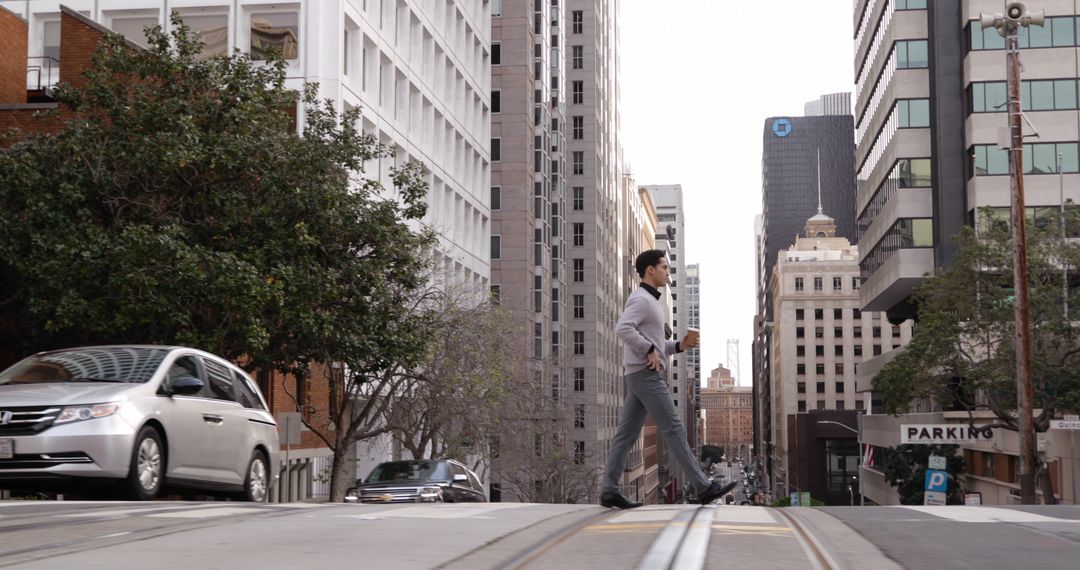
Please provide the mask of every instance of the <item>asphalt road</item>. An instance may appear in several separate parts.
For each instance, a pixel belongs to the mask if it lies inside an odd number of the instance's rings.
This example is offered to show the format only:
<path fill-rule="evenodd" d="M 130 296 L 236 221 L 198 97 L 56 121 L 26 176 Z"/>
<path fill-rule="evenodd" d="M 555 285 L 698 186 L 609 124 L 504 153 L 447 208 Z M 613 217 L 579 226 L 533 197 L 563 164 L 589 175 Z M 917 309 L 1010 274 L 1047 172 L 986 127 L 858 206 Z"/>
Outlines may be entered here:
<path fill-rule="evenodd" d="M 33 570 L 112 567 L 224 569 L 310 567 L 403 568 L 701 568 L 724 567 L 765 568 L 1073 568 L 1080 559 L 1080 507 L 997 508 L 993 507 L 887 507 L 771 508 L 724 505 L 720 506 L 658 505 L 623 512 L 591 505 L 480 504 L 390 505 L 195 503 L 169 502 L 141 503 L 0 501 L 0 566 Z"/>

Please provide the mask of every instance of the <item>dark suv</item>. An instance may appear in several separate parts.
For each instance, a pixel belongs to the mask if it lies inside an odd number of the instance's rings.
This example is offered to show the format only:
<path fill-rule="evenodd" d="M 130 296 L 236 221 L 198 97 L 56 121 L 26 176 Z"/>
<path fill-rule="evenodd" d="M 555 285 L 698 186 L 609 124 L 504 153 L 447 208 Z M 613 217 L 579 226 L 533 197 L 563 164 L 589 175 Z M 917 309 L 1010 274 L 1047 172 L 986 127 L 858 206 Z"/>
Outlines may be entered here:
<path fill-rule="evenodd" d="M 487 502 L 484 488 L 477 475 L 455 460 L 407 460 L 382 463 L 375 467 L 366 480 L 358 480 L 356 486 L 347 490 L 345 502 L 376 504 L 442 502 Z"/>

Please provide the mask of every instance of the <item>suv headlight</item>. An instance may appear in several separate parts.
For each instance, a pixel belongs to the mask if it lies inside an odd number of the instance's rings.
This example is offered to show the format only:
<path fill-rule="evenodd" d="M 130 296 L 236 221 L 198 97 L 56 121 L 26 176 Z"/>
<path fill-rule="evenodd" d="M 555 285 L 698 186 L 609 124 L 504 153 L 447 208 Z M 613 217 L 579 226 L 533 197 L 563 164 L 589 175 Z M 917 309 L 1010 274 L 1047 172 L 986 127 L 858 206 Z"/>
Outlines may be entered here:
<path fill-rule="evenodd" d="M 105 403 L 103 404 L 77 406 L 71 406 L 63 408 L 55 420 L 53 424 L 59 424 L 92 419 L 106 417 L 114 414 L 120 407 L 120 403 Z"/>
<path fill-rule="evenodd" d="M 420 495 L 421 499 L 433 500 L 438 497 L 442 495 L 442 489 L 439 487 L 425 487 L 420 489 Z"/>

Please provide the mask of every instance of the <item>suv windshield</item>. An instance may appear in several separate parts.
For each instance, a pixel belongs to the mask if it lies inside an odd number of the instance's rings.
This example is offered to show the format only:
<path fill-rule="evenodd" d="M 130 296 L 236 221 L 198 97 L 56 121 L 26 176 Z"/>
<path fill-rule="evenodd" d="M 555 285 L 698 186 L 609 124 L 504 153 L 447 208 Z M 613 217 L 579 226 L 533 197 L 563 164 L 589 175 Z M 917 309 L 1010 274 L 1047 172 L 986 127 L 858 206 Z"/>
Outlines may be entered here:
<path fill-rule="evenodd" d="M 169 351 L 165 348 L 143 347 L 90 347 L 47 352 L 28 357 L 0 373 L 0 385 L 81 382 L 111 382 L 144 383 L 150 379 Z"/>
<path fill-rule="evenodd" d="M 382 463 L 373 470 L 366 481 L 368 483 L 379 482 L 445 480 L 449 479 L 445 464 L 439 461 L 421 460 L 402 461 Z"/>

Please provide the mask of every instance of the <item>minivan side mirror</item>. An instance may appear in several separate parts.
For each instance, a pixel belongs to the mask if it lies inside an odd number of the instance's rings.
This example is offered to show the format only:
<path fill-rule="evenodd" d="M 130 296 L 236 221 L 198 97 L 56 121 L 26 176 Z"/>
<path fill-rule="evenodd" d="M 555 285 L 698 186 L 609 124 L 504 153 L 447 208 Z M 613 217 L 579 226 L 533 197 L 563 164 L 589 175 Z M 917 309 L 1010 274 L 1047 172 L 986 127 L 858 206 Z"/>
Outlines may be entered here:
<path fill-rule="evenodd" d="M 177 395 L 192 395 L 197 394 L 202 391 L 204 384 L 202 380 L 196 377 L 190 376 L 181 376 L 170 382 L 170 394 Z"/>
<path fill-rule="evenodd" d="M 458 473 L 460 474 L 454 474 L 453 477 L 453 482 L 456 483 L 465 483 L 469 480 L 468 479 L 467 475 Z"/>

